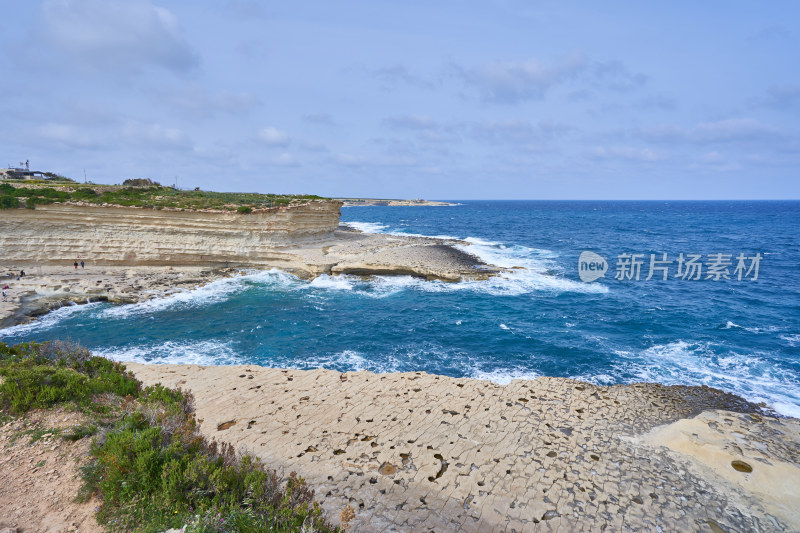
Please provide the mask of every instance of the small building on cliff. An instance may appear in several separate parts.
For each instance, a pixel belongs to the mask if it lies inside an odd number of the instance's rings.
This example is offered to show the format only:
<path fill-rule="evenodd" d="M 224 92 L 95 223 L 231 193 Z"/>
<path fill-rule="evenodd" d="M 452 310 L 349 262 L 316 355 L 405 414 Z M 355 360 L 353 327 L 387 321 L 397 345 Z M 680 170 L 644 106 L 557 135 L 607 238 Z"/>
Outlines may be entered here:
<path fill-rule="evenodd" d="M 0 169 L 0 179 L 43 179 L 46 177 L 44 172 L 38 171 L 34 171 L 24 168 L 11 167 L 11 168 Z"/>

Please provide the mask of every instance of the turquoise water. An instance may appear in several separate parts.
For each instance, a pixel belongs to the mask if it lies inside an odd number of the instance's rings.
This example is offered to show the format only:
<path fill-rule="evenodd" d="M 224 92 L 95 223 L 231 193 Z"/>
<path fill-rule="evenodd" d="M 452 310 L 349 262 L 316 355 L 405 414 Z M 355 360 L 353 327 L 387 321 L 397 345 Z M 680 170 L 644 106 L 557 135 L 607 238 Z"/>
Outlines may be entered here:
<path fill-rule="evenodd" d="M 498 265 L 526 267 L 490 281 L 454 283 L 428 282 L 406 277 L 377 277 L 367 281 L 351 277 L 321 277 L 309 283 L 277 271 L 255 272 L 159 300 L 122 306 L 99 303 L 63 308 L 35 323 L 0 331 L 4 343 L 69 337 L 102 354 L 121 360 L 223 364 L 255 363 L 268 366 L 346 370 L 419 371 L 500 381 L 544 375 L 571 377 L 603 384 L 643 381 L 711 385 L 769 405 L 785 415 L 800 415 L 800 202 L 511 202 L 464 202 L 454 207 L 344 207 L 343 221 L 366 231 L 452 236 L 472 242 L 465 249 Z M 675 280 L 676 267 L 673 263 L 669 281 L 646 280 L 651 252 L 672 260 L 683 254 L 731 254 L 730 280 Z M 610 270 L 598 281 L 583 284 L 578 275 L 578 257 L 583 250 L 591 250 L 607 258 Z M 645 254 L 640 281 L 614 279 L 618 255 L 626 253 Z M 761 255 L 758 280 L 735 280 L 736 255 Z"/>

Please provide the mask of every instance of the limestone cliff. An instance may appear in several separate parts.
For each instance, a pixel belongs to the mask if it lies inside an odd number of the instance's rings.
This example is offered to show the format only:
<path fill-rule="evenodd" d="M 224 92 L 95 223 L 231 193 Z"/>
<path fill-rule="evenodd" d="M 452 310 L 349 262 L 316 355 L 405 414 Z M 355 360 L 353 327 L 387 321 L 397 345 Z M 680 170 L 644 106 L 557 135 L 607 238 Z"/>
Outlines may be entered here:
<path fill-rule="evenodd" d="M 37 206 L 36 210 L 10 209 L 0 211 L 0 262 L 7 264 L 57 264 L 70 263 L 78 257 L 97 265 L 203 265 L 207 266 L 274 265 L 276 249 L 330 238 L 338 225 L 341 201 L 313 201 L 306 204 L 272 208 L 248 214 L 225 212 L 162 210 L 124 207 L 57 204 Z"/>

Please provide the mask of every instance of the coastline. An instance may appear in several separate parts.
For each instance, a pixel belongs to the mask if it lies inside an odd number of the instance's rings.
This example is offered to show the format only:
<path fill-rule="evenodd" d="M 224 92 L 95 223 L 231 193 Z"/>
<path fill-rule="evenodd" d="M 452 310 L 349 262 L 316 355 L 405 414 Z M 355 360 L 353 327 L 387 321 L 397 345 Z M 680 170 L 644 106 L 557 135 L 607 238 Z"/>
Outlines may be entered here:
<path fill-rule="evenodd" d="M 344 207 L 375 206 L 402 206 L 409 207 L 413 206 L 428 207 L 432 207 L 455 206 L 460 204 L 450 202 L 415 199 L 411 200 L 395 199 L 356 198 L 333 198 L 337 201 L 341 201 Z"/>
<path fill-rule="evenodd" d="M 501 273 L 504 269 L 490 265 L 454 246 L 470 244 L 465 242 L 429 237 L 386 235 L 368 233 L 342 226 L 328 238 L 273 247 L 270 253 L 257 262 L 202 266 L 196 264 L 164 266 L 132 263 L 128 264 L 96 264 L 87 258 L 85 267 L 76 269 L 69 263 L 61 265 L 47 264 L 30 265 L 17 262 L 0 264 L 0 283 L 9 286 L 7 301 L 0 301 L 0 329 L 28 322 L 50 311 L 66 305 L 103 301 L 121 304 L 135 303 L 169 295 L 177 291 L 194 289 L 216 280 L 237 275 L 247 270 L 276 268 L 310 281 L 321 275 L 408 275 L 428 280 L 455 282 L 465 279 L 480 280 Z M 17 280 L 20 270 L 25 270 L 26 276 Z"/>
<path fill-rule="evenodd" d="M 8 277 L 7 271 L 18 273 L 23 267 L 16 265 L 4 265 L 1 270 L 0 283 L 9 286 L 7 301 L 0 301 L 0 334 L 2 329 L 30 322 L 47 313 L 65 306 L 105 301 L 117 304 L 136 303 L 159 297 L 165 297 L 180 291 L 194 289 L 216 280 L 236 275 L 236 269 L 205 269 L 200 267 L 188 266 L 178 268 L 145 266 L 106 266 L 75 269 L 71 266 L 44 265 L 25 269 L 26 275 L 18 280 L 16 276 Z"/>
<path fill-rule="evenodd" d="M 562 378 L 519 379 L 505 386 L 478 379 L 458 379 L 418 372 L 379 374 L 322 370 L 301 371 L 245 366 L 146 365 L 125 363 L 140 380 L 193 391 L 201 429 L 206 435 L 263 458 L 273 468 L 297 472 L 311 483 L 332 518 L 348 504 L 356 508 L 355 531 L 432 529 L 437 530 L 595 530 L 599 529 L 682 530 L 694 520 L 694 527 L 711 531 L 800 529 L 795 510 L 800 504 L 800 420 L 781 418 L 734 395 L 706 387 L 668 386 L 650 383 L 604 387 Z M 122 304 L 162 297 L 238 274 L 249 268 L 283 270 L 305 280 L 322 275 L 410 275 L 429 280 L 485 279 L 504 272 L 459 249 L 468 242 L 428 237 L 372 234 L 341 226 L 328 237 L 276 244 L 258 264 L 206 265 L 88 264 L 85 270 L 68 265 L 7 265 L 7 270 L 26 269 L 26 278 L 0 278 L 11 287 L 9 302 L 0 302 L 0 328 L 20 323 L 60 306 L 99 300 Z M 743 473 L 733 467 L 738 460 L 754 470 Z"/>
<path fill-rule="evenodd" d="M 563 378 L 517 379 L 504 387 L 487 381 L 416 373 L 374 374 L 366 371 L 341 373 L 328 370 L 292 370 L 245 366 L 151 365 L 124 363 L 145 385 L 159 383 L 193 392 L 201 432 L 261 458 L 271 467 L 302 474 L 315 488 L 326 511 L 333 517 L 348 504 L 356 509 L 355 531 L 408 530 L 512 531 L 543 530 L 595 531 L 607 527 L 613 530 L 684 530 L 690 527 L 706 531 L 755 530 L 766 531 L 797 530 L 800 520 L 795 511 L 800 501 L 800 419 L 777 418 L 734 395 L 711 388 L 646 384 L 599 386 Z M 738 472 L 733 465 L 745 463 L 753 472 Z"/>

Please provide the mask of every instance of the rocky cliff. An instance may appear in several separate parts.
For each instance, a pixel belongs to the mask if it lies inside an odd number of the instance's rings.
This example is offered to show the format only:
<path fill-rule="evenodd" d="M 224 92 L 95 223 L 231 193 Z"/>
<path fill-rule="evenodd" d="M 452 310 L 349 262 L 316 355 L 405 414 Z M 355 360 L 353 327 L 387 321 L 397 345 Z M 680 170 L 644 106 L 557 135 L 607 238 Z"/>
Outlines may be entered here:
<path fill-rule="evenodd" d="M 36 210 L 10 209 L 0 211 L 0 264 L 57 264 L 70 263 L 78 257 L 94 265 L 170 265 L 239 266 L 274 265 L 276 250 L 330 238 L 338 225 L 341 201 L 313 201 L 306 204 L 272 208 L 248 214 L 221 212 L 162 210 L 123 207 L 56 204 L 37 206 Z"/>

